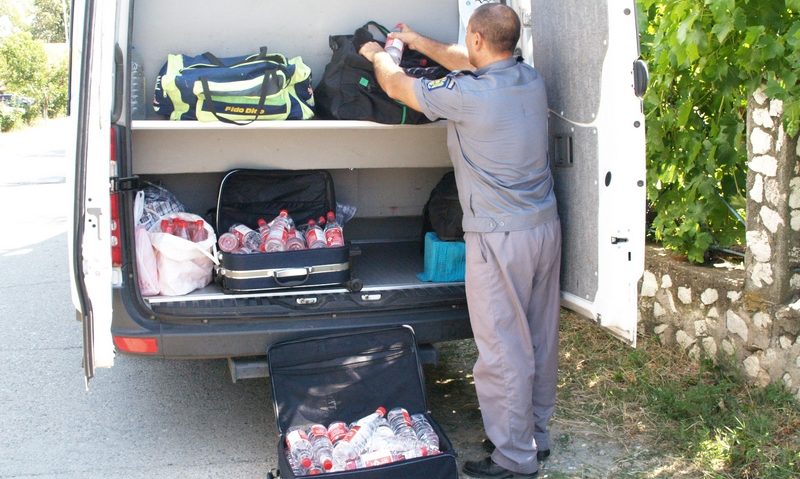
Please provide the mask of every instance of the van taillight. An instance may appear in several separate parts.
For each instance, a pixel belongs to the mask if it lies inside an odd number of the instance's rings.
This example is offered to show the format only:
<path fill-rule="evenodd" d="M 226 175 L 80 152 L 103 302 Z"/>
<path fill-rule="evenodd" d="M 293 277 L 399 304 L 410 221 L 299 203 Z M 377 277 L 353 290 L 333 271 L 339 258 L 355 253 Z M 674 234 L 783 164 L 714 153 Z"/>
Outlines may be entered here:
<path fill-rule="evenodd" d="M 121 267 L 122 263 L 122 254 L 119 216 L 119 193 L 111 191 L 110 196 L 111 219 L 110 223 L 111 235 L 110 240 L 111 246 L 112 267 Z M 117 151 L 117 137 L 116 130 L 113 126 L 110 130 L 110 171 L 114 173 L 116 169 Z"/>
<path fill-rule="evenodd" d="M 135 337 L 113 336 L 113 342 L 118 351 L 139 354 L 158 354 L 158 345 L 157 338 L 151 337 Z"/>
<path fill-rule="evenodd" d="M 117 267 L 121 267 L 122 263 L 122 253 L 119 217 L 119 193 L 113 192 L 110 195 L 111 217 L 110 225 L 111 229 L 111 235 L 110 239 L 111 247 L 112 266 Z"/>

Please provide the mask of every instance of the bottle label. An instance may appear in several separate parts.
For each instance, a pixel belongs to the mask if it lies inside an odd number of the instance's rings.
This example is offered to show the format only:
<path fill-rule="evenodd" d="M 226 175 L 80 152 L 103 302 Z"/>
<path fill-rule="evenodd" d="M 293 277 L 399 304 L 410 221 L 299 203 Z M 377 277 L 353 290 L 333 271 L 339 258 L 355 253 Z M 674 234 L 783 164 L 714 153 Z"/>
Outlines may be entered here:
<path fill-rule="evenodd" d="M 286 435 L 286 441 L 287 447 L 291 450 L 299 441 L 307 440 L 307 436 L 305 432 L 299 429 L 297 429 L 290 432 Z"/>
<path fill-rule="evenodd" d="M 325 236 L 327 247 L 340 247 L 344 245 L 343 234 L 341 228 L 335 227 L 333 228 L 325 229 Z"/>
<path fill-rule="evenodd" d="M 328 436 L 332 443 L 334 444 L 346 436 L 348 433 L 347 425 L 343 422 L 335 422 L 329 425 L 328 432 Z"/>

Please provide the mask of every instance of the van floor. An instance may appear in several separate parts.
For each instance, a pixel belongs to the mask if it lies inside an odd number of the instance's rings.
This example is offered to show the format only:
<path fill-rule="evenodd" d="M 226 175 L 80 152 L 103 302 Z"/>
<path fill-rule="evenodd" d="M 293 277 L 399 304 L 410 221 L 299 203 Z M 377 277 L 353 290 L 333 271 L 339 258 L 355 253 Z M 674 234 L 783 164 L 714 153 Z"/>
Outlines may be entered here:
<path fill-rule="evenodd" d="M 363 281 L 363 291 L 377 291 L 401 289 L 435 289 L 444 295 L 463 294 L 463 282 L 437 283 L 420 281 L 416 275 L 424 271 L 424 255 L 421 243 L 416 241 L 387 242 L 358 242 L 352 245 L 351 268 L 351 278 Z M 164 305 L 172 303 L 223 300 L 227 302 L 235 298 L 270 297 L 298 295 L 306 295 L 319 292 L 328 294 L 349 292 L 343 286 L 296 288 L 248 293 L 225 294 L 219 284 L 213 283 L 187 295 L 174 297 L 164 296 L 156 296 L 145 298 L 151 305 Z"/>

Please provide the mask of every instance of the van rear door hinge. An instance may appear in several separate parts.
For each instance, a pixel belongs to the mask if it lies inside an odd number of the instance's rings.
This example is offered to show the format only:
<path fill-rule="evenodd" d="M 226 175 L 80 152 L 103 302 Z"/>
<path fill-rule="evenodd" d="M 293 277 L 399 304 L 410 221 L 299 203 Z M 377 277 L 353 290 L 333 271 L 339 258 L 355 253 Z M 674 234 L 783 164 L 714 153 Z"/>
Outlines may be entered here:
<path fill-rule="evenodd" d="M 111 187 L 112 191 L 117 192 L 138 190 L 141 189 L 141 185 L 140 178 L 135 175 L 128 177 L 122 177 L 112 178 L 111 183 Z"/>

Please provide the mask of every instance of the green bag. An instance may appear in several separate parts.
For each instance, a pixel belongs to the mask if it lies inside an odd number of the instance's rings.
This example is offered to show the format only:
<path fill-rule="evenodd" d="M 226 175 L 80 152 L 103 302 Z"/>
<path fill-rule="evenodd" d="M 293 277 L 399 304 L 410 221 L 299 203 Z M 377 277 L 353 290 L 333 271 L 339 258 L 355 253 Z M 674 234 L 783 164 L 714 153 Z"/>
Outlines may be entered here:
<path fill-rule="evenodd" d="M 311 69 L 298 57 L 287 60 L 282 54 L 266 54 L 266 48 L 262 48 L 260 52 L 254 55 L 220 58 L 208 53 L 193 57 L 180 54 L 170 54 L 157 79 L 153 104 L 156 112 L 173 120 L 219 121 L 242 125 L 258 120 L 310 119 L 314 117 L 314 98 L 311 83 Z"/>

